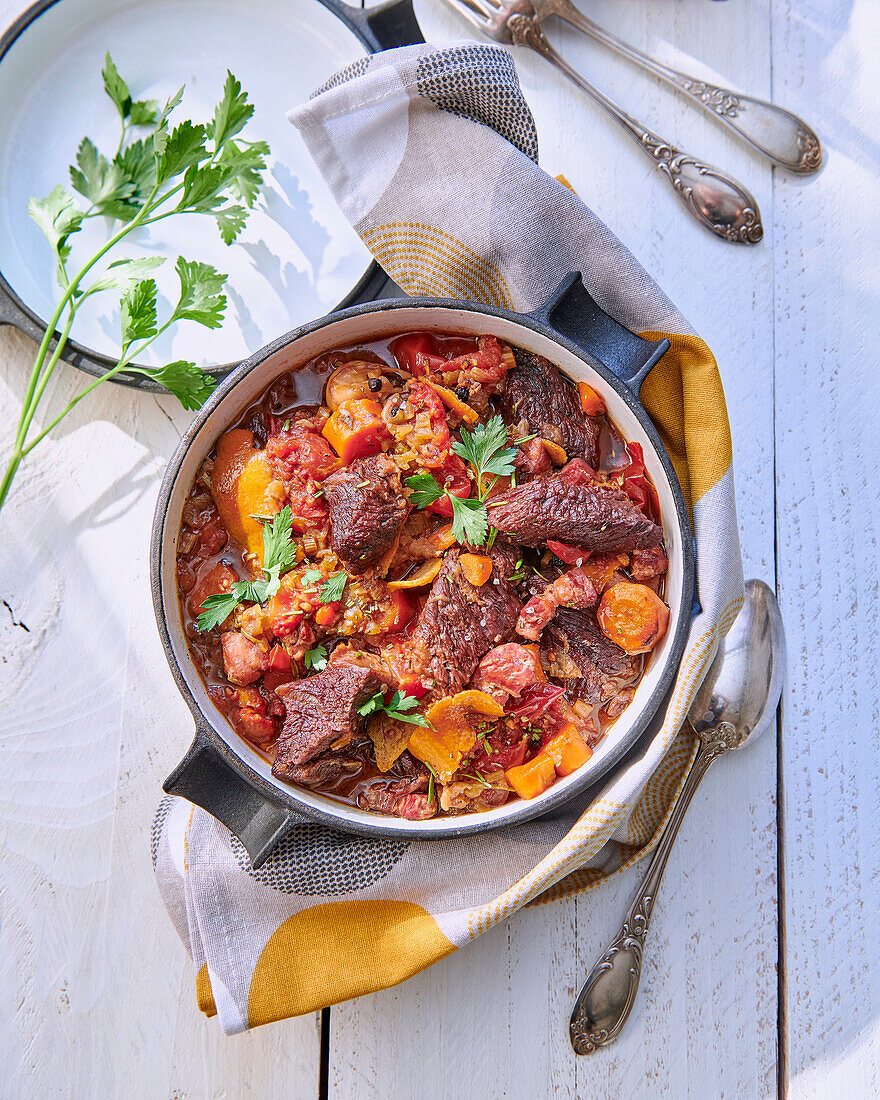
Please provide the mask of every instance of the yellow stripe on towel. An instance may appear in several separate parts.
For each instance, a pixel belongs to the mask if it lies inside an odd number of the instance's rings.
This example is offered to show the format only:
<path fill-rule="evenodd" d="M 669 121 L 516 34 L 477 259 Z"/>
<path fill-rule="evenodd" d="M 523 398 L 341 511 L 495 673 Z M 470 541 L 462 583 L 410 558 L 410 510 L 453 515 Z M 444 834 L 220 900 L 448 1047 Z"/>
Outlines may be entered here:
<path fill-rule="evenodd" d="M 307 1013 L 399 983 L 456 950 L 456 946 L 443 934 L 433 917 L 423 907 L 408 902 L 385 900 L 323 903 L 295 914 L 277 928 L 262 951 L 253 972 L 248 999 L 248 1027 Z"/>

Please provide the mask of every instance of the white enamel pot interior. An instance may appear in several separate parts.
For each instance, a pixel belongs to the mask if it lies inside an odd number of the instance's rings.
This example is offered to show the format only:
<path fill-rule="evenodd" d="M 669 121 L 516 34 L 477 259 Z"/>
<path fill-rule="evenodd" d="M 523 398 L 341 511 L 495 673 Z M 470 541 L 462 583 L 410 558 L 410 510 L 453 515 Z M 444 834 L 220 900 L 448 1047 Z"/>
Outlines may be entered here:
<path fill-rule="evenodd" d="M 196 418 L 171 460 L 159 498 L 153 532 L 152 572 L 156 616 L 169 661 L 179 687 L 196 717 L 200 737 L 248 784 L 276 807 L 283 807 L 300 817 L 359 834 L 429 839 L 456 836 L 524 821 L 554 809 L 606 773 L 639 738 L 667 693 L 680 661 L 692 609 L 693 557 L 689 521 L 672 468 L 653 427 L 632 392 L 606 369 L 540 322 L 490 307 L 431 299 L 405 299 L 353 307 L 279 339 L 249 358 L 222 384 Z M 487 812 L 412 822 L 365 811 L 322 794 L 290 785 L 272 776 L 270 764 L 240 737 L 213 704 L 188 651 L 176 586 L 175 559 L 182 508 L 200 465 L 217 440 L 264 391 L 279 374 L 302 365 L 323 352 L 411 331 L 428 331 L 466 335 L 493 334 L 514 345 L 546 357 L 575 381 L 585 380 L 604 397 L 610 415 L 627 439 L 642 445 L 646 467 L 659 495 L 669 565 L 665 597 L 671 611 L 667 633 L 655 650 L 631 703 L 609 730 L 586 765 L 531 801 L 516 800 Z"/>

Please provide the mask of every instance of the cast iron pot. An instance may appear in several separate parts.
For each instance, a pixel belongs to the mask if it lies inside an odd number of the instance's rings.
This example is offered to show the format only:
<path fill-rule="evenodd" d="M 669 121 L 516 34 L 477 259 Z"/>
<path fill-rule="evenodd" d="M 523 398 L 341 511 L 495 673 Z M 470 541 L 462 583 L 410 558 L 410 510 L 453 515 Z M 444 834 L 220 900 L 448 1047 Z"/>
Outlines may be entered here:
<path fill-rule="evenodd" d="M 204 807 L 240 838 L 257 868 L 292 825 L 313 821 L 343 831 L 372 836 L 424 839 L 454 837 L 521 822 L 554 810 L 601 777 L 635 744 L 662 702 L 676 674 L 685 644 L 693 597 L 693 549 L 690 523 L 682 493 L 666 451 L 638 398 L 641 383 L 669 347 L 668 341 L 650 342 L 637 337 L 604 313 L 587 293 L 578 274 L 568 276 L 545 306 L 527 315 L 461 301 L 426 298 L 393 299 L 352 306 L 289 333 L 254 354 L 229 375 L 198 414 L 171 459 L 160 490 L 152 531 L 151 580 L 157 622 L 168 662 L 196 723 L 195 739 L 182 762 L 167 779 L 163 789 Z M 427 331 L 468 335 L 491 333 L 515 345 L 546 357 L 573 379 L 586 381 L 604 396 L 609 412 L 628 440 L 642 444 L 646 466 L 659 494 L 669 565 L 665 597 L 670 606 L 670 623 L 629 706 L 612 727 L 588 763 L 532 801 L 515 801 L 487 812 L 415 822 L 376 814 L 274 778 L 266 760 L 237 734 L 213 704 L 191 658 L 183 628 L 176 583 L 175 560 L 182 508 L 199 467 L 219 437 L 278 375 L 328 351 L 406 332 Z"/>

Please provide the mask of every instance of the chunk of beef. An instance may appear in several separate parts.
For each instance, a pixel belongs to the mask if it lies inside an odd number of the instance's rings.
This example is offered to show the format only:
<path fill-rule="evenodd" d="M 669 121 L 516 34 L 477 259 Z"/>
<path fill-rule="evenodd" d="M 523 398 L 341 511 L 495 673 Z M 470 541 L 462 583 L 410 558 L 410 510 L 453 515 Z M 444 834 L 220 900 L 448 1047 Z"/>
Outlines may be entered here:
<path fill-rule="evenodd" d="M 361 793 L 360 800 L 365 808 L 410 820 L 425 820 L 435 816 L 437 812 L 437 798 L 432 795 L 430 799 L 428 794 L 429 782 L 427 772 L 399 780 L 386 786 L 379 783 L 375 783 L 365 787 Z"/>
<path fill-rule="evenodd" d="M 344 779 L 355 775 L 363 766 L 363 762 L 355 757 L 331 752 L 302 764 L 293 764 L 286 768 L 284 779 L 312 789 L 332 787 Z"/>
<path fill-rule="evenodd" d="M 363 722 L 357 708 L 382 685 L 372 670 L 353 666 L 338 666 L 279 687 L 276 692 L 286 707 L 285 721 L 278 738 L 276 759 L 273 765 L 273 775 L 286 779 L 292 766 L 306 763 L 322 753 L 334 742 L 346 735 L 350 736 L 362 730 Z"/>
<path fill-rule="evenodd" d="M 410 508 L 401 487 L 400 469 L 386 454 L 378 454 L 359 459 L 328 477 L 323 484 L 331 521 L 331 545 L 350 571 L 359 573 L 373 565 L 392 547 Z"/>
<path fill-rule="evenodd" d="M 515 461 L 515 468 L 519 482 L 523 483 L 534 477 L 550 472 L 552 468 L 552 462 L 542 439 L 538 438 L 533 438 L 519 448 Z"/>
<path fill-rule="evenodd" d="M 622 681 L 634 680 L 641 667 L 640 656 L 628 654 L 609 639 L 600 629 L 594 608 L 579 610 L 560 608 L 542 638 L 550 671 L 560 669 L 575 697 L 594 703 L 606 701 L 616 694 Z M 571 676 L 575 671 L 580 671 L 581 677 Z"/>
<path fill-rule="evenodd" d="M 563 542 L 603 553 L 655 546 L 662 541 L 662 529 L 645 516 L 625 493 L 619 490 L 595 485 L 571 484 L 565 480 L 563 473 L 534 480 L 494 497 L 490 511 L 490 522 L 514 541 L 527 546 L 544 545 L 548 540 Z"/>
<path fill-rule="evenodd" d="M 227 631 L 221 635 L 225 673 L 228 680 L 232 683 L 243 686 L 253 683 L 268 669 L 268 648 L 261 648 L 258 644 L 237 631 Z"/>
<path fill-rule="evenodd" d="M 551 620 L 560 606 L 581 609 L 593 606 L 597 603 L 598 597 L 595 587 L 582 567 L 574 567 L 547 585 L 543 592 L 531 597 L 523 608 L 516 625 L 517 634 L 537 642 L 542 631 Z"/>
<path fill-rule="evenodd" d="M 511 695 L 519 698 L 524 689 L 535 683 L 538 678 L 543 675 L 535 652 L 518 643 L 506 643 L 492 649 L 482 658 L 472 680 L 471 687 L 486 692 L 504 706 Z"/>
<path fill-rule="evenodd" d="M 629 572 L 632 579 L 638 582 L 644 582 L 665 573 L 668 567 L 668 560 L 662 546 L 656 546 L 644 549 L 633 550 L 629 567 Z"/>
<path fill-rule="evenodd" d="M 480 587 L 472 586 L 464 576 L 459 562 L 460 550 L 451 550 L 446 557 L 419 618 L 413 636 L 414 641 L 424 649 L 428 671 L 445 692 L 456 692 L 469 682 L 480 660 L 492 646 L 511 638 L 522 604 L 508 578 L 514 570 L 518 554 L 509 548 L 498 546 L 492 550 L 493 568 L 490 580 Z"/>
<path fill-rule="evenodd" d="M 507 423 L 525 422 L 530 431 L 561 445 L 570 456 L 581 456 L 592 466 L 596 464 L 601 423 L 599 419 L 586 416 L 582 410 L 576 389 L 547 359 L 515 348 L 516 367 L 508 372 L 505 391 L 501 399 L 502 415 Z"/>

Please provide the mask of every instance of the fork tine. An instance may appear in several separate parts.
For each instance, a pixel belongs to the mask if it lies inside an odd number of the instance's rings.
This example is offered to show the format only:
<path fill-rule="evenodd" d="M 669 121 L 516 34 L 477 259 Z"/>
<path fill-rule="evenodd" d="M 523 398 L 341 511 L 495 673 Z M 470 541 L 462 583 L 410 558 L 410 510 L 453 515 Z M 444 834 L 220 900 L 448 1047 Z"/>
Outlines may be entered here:
<path fill-rule="evenodd" d="M 493 3 L 492 0 L 467 0 L 472 8 L 476 9 L 489 20 L 493 20 L 499 13 L 505 5 Z"/>
<path fill-rule="evenodd" d="M 477 0 L 446 0 L 447 3 L 454 8 L 475 27 L 485 32 L 489 23 L 489 19 L 486 13 L 477 7 Z"/>

